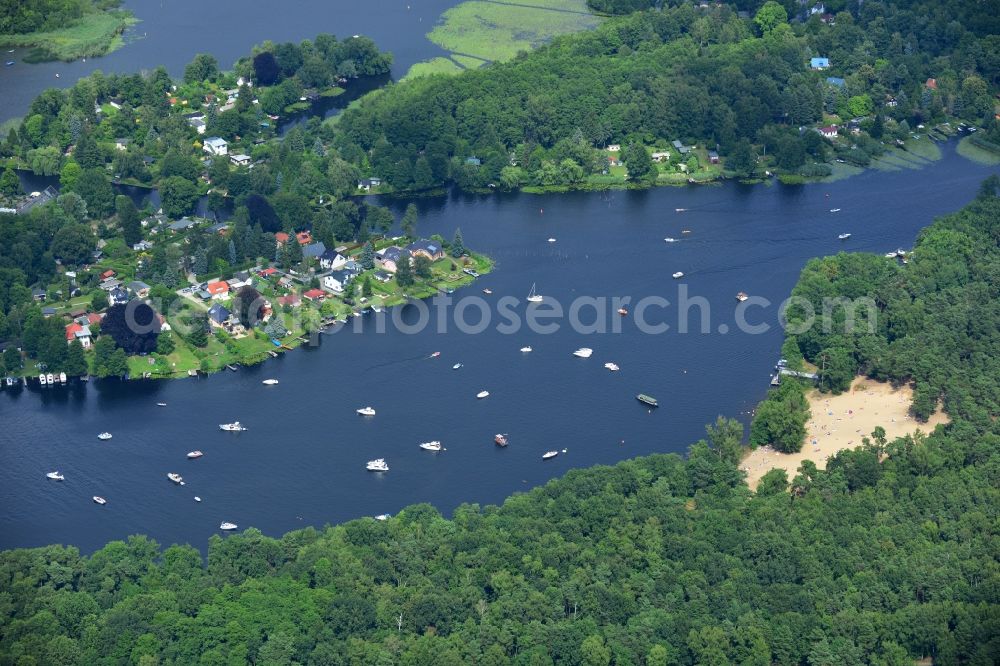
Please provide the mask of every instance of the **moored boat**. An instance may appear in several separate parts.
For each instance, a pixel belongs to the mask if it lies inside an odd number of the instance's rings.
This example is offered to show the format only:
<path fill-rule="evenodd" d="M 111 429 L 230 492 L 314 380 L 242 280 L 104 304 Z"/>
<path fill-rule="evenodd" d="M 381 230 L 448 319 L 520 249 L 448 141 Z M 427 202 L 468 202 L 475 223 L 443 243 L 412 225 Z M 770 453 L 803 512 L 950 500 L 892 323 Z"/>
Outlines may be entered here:
<path fill-rule="evenodd" d="M 536 285 L 533 283 L 532 287 L 526 299 L 529 302 L 535 303 L 540 302 L 544 300 L 543 296 L 537 293 L 536 289 Z"/>
<path fill-rule="evenodd" d="M 184 484 L 183 478 L 180 474 L 174 473 L 168 473 L 167 478 L 174 483 L 180 485 Z"/>
<path fill-rule="evenodd" d="M 47 383 L 51 385 L 55 383 L 55 376 L 51 373 L 47 373 L 46 375 L 46 379 Z"/>
<path fill-rule="evenodd" d="M 482 391 L 481 391 L 476 395 L 477 399 L 482 399 L 487 397 L 490 395 L 488 391 L 484 390 Z"/>
<path fill-rule="evenodd" d="M 262 384 L 270 386 L 279 384 L 279 380 L 271 378 L 272 379 L 266 379 L 262 381 Z"/>
<path fill-rule="evenodd" d="M 385 472 L 390 470 L 386 462 L 383 458 L 372 460 L 366 464 L 366 468 L 368 471 Z"/>
<path fill-rule="evenodd" d="M 549 451 L 545 452 L 542 456 L 542 459 L 545 460 L 551 459 L 559 455 L 559 451 L 558 451 L 552 450 L 554 451 Z"/>
<path fill-rule="evenodd" d="M 103 432 L 98 435 L 98 439 L 104 441 L 112 439 L 112 434 L 108 432 Z"/>
<path fill-rule="evenodd" d="M 490 295 L 493 293 L 491 289 L 487 288 L 485 288 L 482 290 L 484 294 L 489 295 Z"/>
<path fill-rule="evenodd" d="M 235 530 L 239 527 L 235 523 L 227 522 L 222 522 L 219 527 L 220 530 L 227 531 Z"/>
<path fill-rule="evenodd" d="M 841 240 L 846 240 L 850 238 L 852 234 L 850 233 L 842 233 L 838 235 L 838 239 Z"/>
<path fill-rule="evenodd" d="M 39 381 L 41 385 L 46 385 L 47 383 L 46 375 L 43 373 L 39 375 Z"/>
<path fill-rule="evenodd" d="M 224 431 L 237 432 L 246 430 L 246 427 L 242 425 L 239 421 L 234 422 L 226 424 L 220 424 L 219 428 Z"/>
<path fill-rule="evenodd" d="M 672 277 L 675 279 L 679 279 L 683 277 L 684 277 L 684 273 L 680 271 L 679 271 L 672 273 Z"/>
<path fill-rule="evenodd" d="M 669 243 L 673 243 L 677 242 L 677 239 L 672 237 L 665 237 L 663 242 Z"/>
<path fill-rule="evenodd" d="M 167 405 L 167 403 L 163 402 L 159 402 L 158 401 L 157 406 L 162 407 L 166 407 Z"/>
<path fill-rule="evenodd" d="M 497 433 L 494 438 L 495 444 L 501 447 L 507 447 L 508 443 L 507 435 L 505 434 Z"/>
<path fill-rule="evenodd" d="M 52 472 L 46 473 L 46 477 L 51 480 L 63 481 L 65 477 L 58 471 L 54 471 Z"/>
<path fill-rule="evenodd" d="M 374 516 L 374 519 L 380 521 L 384 521 L 388 520 L 391 516 L 390 514 L 381 514 Z"/>
<path fill-rule="evenodd" d="M 617 371 L 620 369 L 618 365 L 612 362 L 604 363 L 604 367 L 610 371 Z"/>
<path fill-rule="evenodd" d="M 746 292 L 741 291 L 737 293 L 736 298 L 739 302 L 743 302 L 747 300 L 748 300 L 749 296 Z"/>
<path fill-rule="evenodd" d="M 443 448 L 440 441 L 432 441 L 419 444 L 420 448 L 427 451 L 437 452 L 443 450 Z"/>
<path fill-rule="evenodd" d="M 618 311 L 617 311 L 619 315 L 624 316 L 628 315 L 628 309 L 624 307 L 618 309 Z"/>
<path fill-rule="evenodd" d="M 104 505 L 107 503 L 106 499 L 100 496 L 93 496 L 92 499 L 95 503 L 100 505 Z"/>
<path fill-rule="evenodd" d="M 519 349 L 523 353 L 529 353 L 533 351 L 532 347 L 530 346 L 525 346 Z"/>
<path fill-rule="evenodd" d="M 656 399 L 646 394 L 639 393 L 636 397 L 636 399 L 645 404 L 651 407 L 658 407 L 658 403 Z"/>
<path fill-rule="evenodd" d="M 185 455 L 189 459 L 196 459 L 201 457 L 204 455 L 202 451 L 198 450 L 193 451 L 189 452 Z"/>
<path fill-rule="evenodd" d="M 62 384 L 67 382 L 67 376 L 65 372 L 60 372 L 59 376 L 59 380 Z"/>
<path fill-rule="evenodd" d="M 452 366 L 453 370 L 461 369 L 460 368 L 464 365 L 461 363 L 456 363 Z"/>
<path fill-rule="evenodd" d="M 356 413 L 363 416 L 374 416 L 376 413 L 375 409 L 370 406 L 365 406 L 367 407 L 360 408 L 356 410 Z"/>
<path fill-rule="evenodd" d="M 583 347 L 573 352 L 573 355 L 582 358 L 588 358 L 593 354 L 593 350 L 589 348 Z"/>

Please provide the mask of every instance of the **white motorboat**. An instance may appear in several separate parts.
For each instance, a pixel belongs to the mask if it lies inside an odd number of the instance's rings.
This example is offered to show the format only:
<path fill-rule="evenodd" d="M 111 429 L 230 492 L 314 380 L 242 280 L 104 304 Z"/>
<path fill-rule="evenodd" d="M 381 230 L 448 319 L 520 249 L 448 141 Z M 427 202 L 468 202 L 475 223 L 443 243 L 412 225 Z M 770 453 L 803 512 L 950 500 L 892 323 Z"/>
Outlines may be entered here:
<path fill-rule="evenodd" d="M 220 424 L 219 428 L 224 431 L 234 432 L 245 431 L 247 428 L 238 421 L 226 424 Z"/>
<path fill-rule="evenodd" d="M 44 373 L 39 375 L 39 380 L 41 385 L 45 385 L 47 384 L 47 380 L 45 375 Z"/>
<path fill-rule="evenodd" d="M 549 237 L 551 238 L 548 238 L 548 242 L 551 243 L 557 242 L 556 241 L 557 239 L 553 237 Z"/>
<path fill-rule="evenodd" d="M 55 376 L 51 373 L 47 373 L 46 376 L 47 383 L 51 385 L 55 383 Z"/>
<path fill-rule="evenodd" d="M 201 457 L 204 455 L 202 451 L 198 450 L 193 451 L 189 452 L 185 455 L 189 459 L 196 459 Z"/>
<path fill-rule="evenodd" d="M 383 458 L 372 460 L 367 462 L 366 467 L 367 471 L 385 472 L 389 471 L 389 467 Z"/>
<path fill-rule="evenodd" d="M 432 441 L 419 444 L 420 448 L 427 451 L 437 452 L 443 450 L 443 448 L 440 441 Z"/>
<path fill-rule="evenodd" d="M 490 295 L 493 293 L 491 289 L 487 288 L 485 288 L 482 290 L 484 294 L 489 295 Z"/>
<path fill-rule="evenodd" d="M 741 291 L 737 293 L 736 298 L 739 302 L 744 302 L 748 300 L 750 296 L 745 292 Z"/>
<path fill-rule="evenodd" d="M 46 477 L 51 480 L 63 481 L 65 477 L 61 473 L 57 471 L 46 473 Z"/>
<path fill-rule="evenodd" d="M 92 499 L 94 502 L 100 505 L 104 505 L 107 503 L 106 499 L 100 496 L 93 496 Z"/>
<path fill-rule="evenodd" d="M 852 234 L 850 233 L 842 233 L 838 235 L 838 239 L 841 240 L 846 240 L 850 238 Z"/>
<path fill-rule="evenodd" d="M 271 378 L 272 379 L 266 379 L 262 381 L 262 384 L 270 386 L 279 384 L 279 380 Z"/>
<path fill-rule="evenodd" d="M 577 350 L 573 352 L 574 356 L 582 358 L 588 358 L 592 355 L 593 351 L 592 349 L 584 347 Z"/>
<path fill-rule="evenodd" d="M 167 403 L 163 402 L 159 402 L 158 401 L 157 406 L 162 407 L 166 407 L 167 405 Z"/>
<path fill-rule="evenodd" d="M 496 445 L 502 447 L 506 447 L 508 444 L 508 439 L 506 434 L 500 433 L 496 433 L 494 440 Z"/>
<path fill-rule="evenodd" d="M 628 309 L 624 307 L 622 307 L 617 310 L 617 313 L 621 316 L 627 316 L 628 314 Z"/>
<path fill-rule="evenodd" d="M 390 514 L 381 514 L 374 516 L 374 519 L 380 521 L 385 521 L 389 519 L 391 517 Z"/>
<path fill-rule="evenodd" d="M 368 406 L 355 410 L 359 415 L 366 416 L 374 416 L 376 413 L 375 409 L 370 406 Z"/>
<path fill-rule="evenodd" d="M 520 352 L 525 353 L 529 353 L 533 351 L 533 350 L 531 346 L 525 346 L 521 348 L 520 347 Z"/>
<path fill-rule="evenodd" d="M 547 460 L 555 457 L 560 454 L 559 453 L 558 451 L 549 451 L 543 454 L 542 457 L 543 460 Z"/>
<path fill-rule="evenodd" d="M 194 498 L 193 498 L 195 502 L 199 502 L 199 503 L 203 500 L 198 496 L 194 496 Z"/>
<path fill-rule="evenodd" d="M 831 211 L 829 212 L 834 213 L 838 212 L 842 209 L 838 208 L 833 208 L 829 210 Z"/>
<path fill-rule="evenodd" d="M 544 296 L 537 294 L 536 285 L 533 283 L 532 287 L 526 299 L 529 302 L 535 303 L 544 301 Z"/>
<path fill-rule="evenodd" d="M 453 370 L 461 369 L 460 368 L 464 365 L 461 363 L 456 363 L 452 366 Z"/>
<path fill-rule="evenodd" d="M 674 273 L 673 272 L 672 277 L 675 279 L 679 279 L 683 277 L 684 277 L 684 273 L 680 271 L 678 271 Z"/>
<path fill-rule="evenodd" d="M 61 372 L 59 375 L 59 380 L 62 384 L 67 382 L 67 376 L 65 372 Z"/>
<path fill-rule="evenodd" d="M 663 240 L 667 243 L 673 243 L 677 242 L 678 239 L 671 237 L 667 237 Z"/>
<path fill-rule="evenodd" d="M 167 476 L 168 479 L 178 485 L 183 485 L 184 483 L 183 479 L 181 475 L 176 473 L 168 473 Z"/>
<path fill-rule="evenodd" d="M 617 371 L 620 369 L 618 365 L 612 362 L 604 363 L 604 367 L 610 371 Z"/>
<path fill-rule="evenodd" d="M 897 252 L 889 252 L 884 255 L 887 258 L 895 258 L 898 256 Z"/>
<path fill-rule="evenodd" d="M 108 432 L 103 432 L 98 435 L 98 439 L 104 441 L 112 439 L 112 434 Z"/>
<path fill-rule="evenodd" d="M 477 399 L 483 399 L 489 396 L 490 395 L 488 391 L 484 390 L 482 391 L 481 391 L 476 395 Z"/>
<path fill-rule="evenodd" d="M 219 527 L 220 530 L 227 531 L 235 530 L 239 527 L 237 524 L 229 522 L 222 522 Z"/>

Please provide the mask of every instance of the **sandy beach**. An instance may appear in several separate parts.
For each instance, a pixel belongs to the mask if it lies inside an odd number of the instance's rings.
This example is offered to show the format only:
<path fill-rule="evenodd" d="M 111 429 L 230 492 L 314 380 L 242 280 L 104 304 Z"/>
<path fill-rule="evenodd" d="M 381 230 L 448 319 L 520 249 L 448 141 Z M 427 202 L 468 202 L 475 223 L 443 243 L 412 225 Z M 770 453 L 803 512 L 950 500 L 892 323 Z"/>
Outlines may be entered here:
<path fill-rule="evenodd" d="M 925 423 L 918 423 L 907 413 L 912 399 L 912 389 L 907 385 L 895 391 L 890 384 L 857 377 L 849 390 L 841 395 L 823 394 L 813 389 L 807 396 L 811 411 L 811 418 L 806 424 L 807 436 L 801 452 L 786 455 L 769 447 L 760 447 L 750 453 L 740 465 L 747 473 L 747 483 L 754 490 L 761 477 L 770 469 L 784 468 L 791 482 L 803 460 L 811 460 L 821 469 L 825 468 L 826 460 L 838 451 L 860 446 L 862 437 L 869 436 L 876 426 L 883 426 L 889 441 L 919 430 L 929 434 L 938 424 L 948 423 L 950 419 L 940 409 Z"/>

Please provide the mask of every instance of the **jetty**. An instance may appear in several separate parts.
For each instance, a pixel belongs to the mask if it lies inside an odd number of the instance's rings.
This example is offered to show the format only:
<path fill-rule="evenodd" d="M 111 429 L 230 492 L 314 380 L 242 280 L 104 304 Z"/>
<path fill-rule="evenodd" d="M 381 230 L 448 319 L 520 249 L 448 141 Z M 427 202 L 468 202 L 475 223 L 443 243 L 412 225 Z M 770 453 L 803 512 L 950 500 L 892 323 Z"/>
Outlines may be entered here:
<path fill-rule="evenodd" d="M 787 376 L 815 381 L 819 381 L 819 375 L 815 373 L 793 370 L 787 367 L 785 359 L 780 359 L 775 366 L 775 371 L 770 380 L 770 385 L 774 387 L 780 386 L 782 377 Z"/>

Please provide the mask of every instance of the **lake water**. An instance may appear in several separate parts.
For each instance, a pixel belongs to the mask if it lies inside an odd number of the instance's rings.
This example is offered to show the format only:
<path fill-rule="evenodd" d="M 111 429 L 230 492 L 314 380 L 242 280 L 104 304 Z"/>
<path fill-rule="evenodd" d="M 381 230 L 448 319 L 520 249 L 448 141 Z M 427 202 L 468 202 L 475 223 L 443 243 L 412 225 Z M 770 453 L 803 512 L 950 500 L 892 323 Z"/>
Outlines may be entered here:
<path fill-rule="evenodd" d="M 622 320 L 611 310 L 604 319 L 620 323 L 623 332 L 588 335 L 574 332 L 565 320 L 556 334 L 500 333 L 498 315 L 483 333 L 425 331 L 407 335 L 391 325 L 378 334 L 370 317 L 363 332 L 322 335 L 319 347 L 298 349 L 261 365 L 204 378 L 166 381 L 98 381 L 61 388 L 4 390 L 0 399 L 0 548 L 69 542 L 88 552 L 109 540 L 145 532 L 162 543 L 187 542 L 201 548 L 224 519 L 277 536 L 292 529 L 399 510 L 408 504 L 427 501 L 446 513 L 462 502 L 492 503 L 577 468 L 657 452 L 683 452 L 719 413 L 748 420 L 747 412 L 762 398 L 782 340 L 775 308 L 754 308 L 747 319 L 771 324 L 771 331 L 756 336 L 735 331 L 736 291 L 779 302 L 788 295 L 807 259 L 843 250 L 881 252 L 911 246 L 918 231 L 938 216 L 967 204 L 983 178 L 997 170 L 973 164 L 955 155 L 952 143 L 941 161 L 921 171 L 873 173 L 831 184 L 800 187 L 723 185 L 630 192 L 451 197 L 419 201 L 422 233 L 450 236 L 460 226 L 468 246 L 494 256 L 497 270 L 453 296 L 480 297 L 492 305 L 505 296 L 524 297 L 535 282 L 540 293 L 567 306 L 578 296 L 663 296 L 676 304 L 681 283 L 711 304 L 710 331 L 678 333 L 676 308 L 650 308 L 646 320 L 671 323 L 665 335 L 637 331 L 634 312 Z M 388 474 L 368 473 L 364 463 L 379 456 L 389 460 Z M 640 391 L 659 398 L 660 408 L 651 412 L 634 399 Z M 237 434 L 218 431 L 218 423 L 241 420 L 250 430 Z M 438 438 L 448 450 L 435 454 L 420 451 L 417 444 Z M 510 446 L 499 450 L 492 441 L 495 432 L 509 433 Z M 182 473 L 188 485 L 178 488 L 166 479 L 167 472 Z M 583 346 L 595 349 L 591 359 L 574 358 L 571 351 Z M 58 468 L 67 478 L 61 483 L 47 481 L 43 474 Z M 354 413 L 369 404 L 379 413 L 369 420 Z M 568 452 L 543 463 L 542 452 L 565 448 Z M 201 460 L 184 459 L 193 448 L 206 452 Z M 91 503 L 92 494 L 108 498 L 104 508 Z M 616 374 L 601 367 L 609 360 L 622 367 Z M 469 307 L 465 319 L 474 324 L 479 310 Z M 103 443 L 95 436 L 106 429 L 115 437 Z M 268 376 L 280 379 L 278 387 L 262 386 Z M 413 321 L 419 313 L 410 306 L 404 321 Z M 679 282 L 669 276 L 678 269 L 687 275 Z M 836 240 L 846 230 L 854 234 L 846 243 Z M 483 388 L 491 392 L 485 401 L 474 397 Z M 580 319 L 590 323 L 593 311 L 585 309 Z M 667 245 L 666 235 L 683 239 Z"/>
<path fill-rule="evenodd" d="M 197 53 L 209 52 L 215 55 L 224 69 L 229 69 L 238 58 L 248 54 L 253 45 L 269 40 L 279 42 L 311 39 L 320 33 L 330 33 L 342 38 L 355 34 L 370 36 L 379 47 L 394 54 L 393 78 L 402 77 L 413 63 L 447 53 L 424 37 L 445 10 L 457 4 L 459 0 L 393 0 L 368 3 L 345 0 L 296 0 L 294 11 L 287 11 L 266 0 L 158 0 L 126 0 L 122 5 L 142 20 L 125 33 L 126 46 L 106 56 L 68 63 L 58 62 L 27 64 L 22 61 L 29 49 L 17 49 L 11 54 L 4 53 L 4 60 L 16 60 L 15 66 L 0 67 L 0 122 L 24 115 L 37 95 L 49 87 L 69 87 L 78 79 L 99 69 L 107 73 L 132 73 L 164 65 L 174 77 L 182 76 L 184 68 Z"/>

